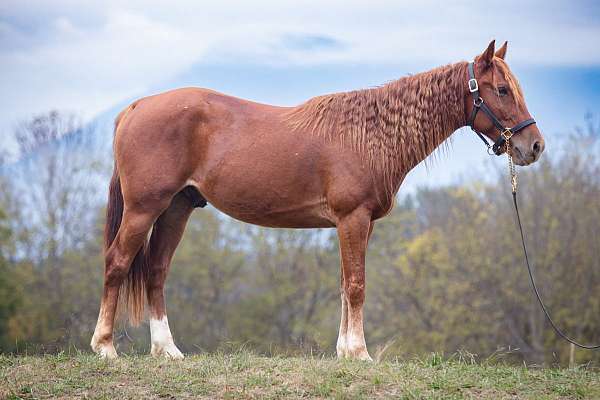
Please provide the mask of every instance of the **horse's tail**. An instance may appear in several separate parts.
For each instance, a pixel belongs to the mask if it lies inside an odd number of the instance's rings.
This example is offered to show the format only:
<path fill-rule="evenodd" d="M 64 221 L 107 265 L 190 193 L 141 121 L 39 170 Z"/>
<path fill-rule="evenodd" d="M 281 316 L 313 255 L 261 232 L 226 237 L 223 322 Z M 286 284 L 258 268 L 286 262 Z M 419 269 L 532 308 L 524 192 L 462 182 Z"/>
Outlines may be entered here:
<path fill-rule="evenodd" d="M 143 318 L 145 294 L 145 284 L 144 286 L 146 267 L 146 255 L 147 239 L 134 258 L 129 269 L 127 277 L 123 281 L 120 288 L 119 299 L 120 305 L 119 309 L 123 312 L 126 307 L 129 312 L 129 320 L 132 325 L 138 325 Z M 124 204 L 118 167 L 115 159 L 113 174 L 109 186 L 109 194 L 106 212 L 106 222 L 104 236 L 104 246 L 106 254 L 115 239 L 119 230 L 123 216 Z M 120 113 L 115 122 L 115 135 L 118 128 L 119 123 L 123 117 L 131 108 L 131 106 Z"/>

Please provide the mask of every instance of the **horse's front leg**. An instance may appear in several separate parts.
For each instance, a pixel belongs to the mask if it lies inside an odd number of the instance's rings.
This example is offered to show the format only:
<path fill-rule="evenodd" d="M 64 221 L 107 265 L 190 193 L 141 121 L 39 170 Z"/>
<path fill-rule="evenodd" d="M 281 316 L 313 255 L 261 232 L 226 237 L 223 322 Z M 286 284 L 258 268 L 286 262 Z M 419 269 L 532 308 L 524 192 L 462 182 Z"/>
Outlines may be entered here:
<path fill-rule="evenodd" d="M 366 347 L 363 326 L 363 307 L 365 295 L 365 257 L 368 240 L 372 229 L 371 214 L 369 210 L 363 208 L 359 208 L 340 220 L 337 226 L 340 248 L 342 271 L 342 317 L 337 347 L 338 357 L 346 357 L 367 360 L 371 360 Z"/>

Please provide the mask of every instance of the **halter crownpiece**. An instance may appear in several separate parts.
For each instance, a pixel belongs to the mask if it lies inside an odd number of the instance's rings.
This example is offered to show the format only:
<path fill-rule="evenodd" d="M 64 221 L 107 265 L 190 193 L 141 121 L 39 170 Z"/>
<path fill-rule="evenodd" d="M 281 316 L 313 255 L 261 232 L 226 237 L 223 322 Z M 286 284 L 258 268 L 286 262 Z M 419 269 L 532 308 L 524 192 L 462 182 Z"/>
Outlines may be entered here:
<path fill-rule="evenodd" d="M 479 86 L 474 73 L 474 62 L 468 63 L 468 75 L 469 73 L 468 87 L 473 99 L 473 109 L 470 117 L 467 123 L 485 144 L 489 151 L 490 149 L 498 156 L 502 154 L 504 146 L 511 137 L 528 126 L 537 123 L 533 118 L 522 121 L 511 128 L 504 126 L 489 107 L 485 103 L 479 92 Z M 482 110 L 489 118 L 500 133 L 493 145 L 489 143 L 483 134 L 475 129 L 474 122 L 479 110 Z"/>

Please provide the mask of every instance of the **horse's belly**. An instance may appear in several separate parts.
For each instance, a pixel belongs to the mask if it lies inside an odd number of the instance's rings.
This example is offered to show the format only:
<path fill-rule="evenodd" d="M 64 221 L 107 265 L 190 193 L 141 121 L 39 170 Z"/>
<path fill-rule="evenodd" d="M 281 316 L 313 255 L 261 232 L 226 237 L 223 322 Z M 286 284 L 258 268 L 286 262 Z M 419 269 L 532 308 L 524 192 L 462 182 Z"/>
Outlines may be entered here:
<path fill-rule="evenodd" d="M 328 227 L 334 226 L 327 205 L 319 173 L 315 168 L 315 163 L 307 156 L 303 159 L 296 159 L 295 153 L 288 154 L 284 150 L 275 156 L 269 157 L 257 154 L 253 157 L 248 157 L 247 153 L 238 157 L 230 157 L 215 164 L 197 183 L 200 191 L 209 203 L 221 211 L 241 221 L 264 226 L 275 227 L 305 228 Z"/>
<path fill-rule="evenodd" d="M 249 223 L 268 227 L 287 228 L 314 228 L 331 227 L 335 226 L 331 220 L 322 214 L 320 205 L 306 204 L 295 205 L 284 207 L 279 207 L 263 202 L 255 201 L 255 199 L 240 199 L 236 201 L 229 201 L 226 199 L 215 198 L 214 200 L 207 200 L 216 208 L 228 215 L 238 220 Z"/>

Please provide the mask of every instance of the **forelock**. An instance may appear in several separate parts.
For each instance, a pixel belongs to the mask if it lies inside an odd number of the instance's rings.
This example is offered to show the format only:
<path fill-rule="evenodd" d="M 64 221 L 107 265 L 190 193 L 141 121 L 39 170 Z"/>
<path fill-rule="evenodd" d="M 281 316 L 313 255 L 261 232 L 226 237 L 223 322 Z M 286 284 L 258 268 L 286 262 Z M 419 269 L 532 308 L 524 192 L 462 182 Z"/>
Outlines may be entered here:
<path fill-rule="evenodd" d="M 512 93 L 514 93 L 515 99 L 518 106 L 524 104 L 524 96 L 518 80 L 510 70 L 510 69 L 505 61 L 495 56 L 494 60 L 498 70 L 502 75 L 502 76 L 507 83 Z"/>

